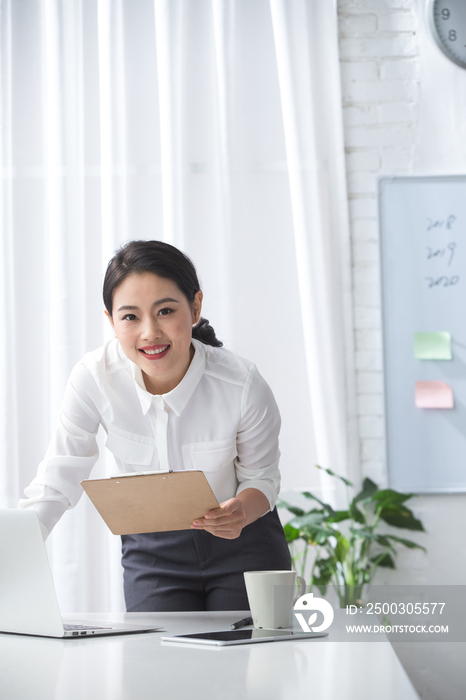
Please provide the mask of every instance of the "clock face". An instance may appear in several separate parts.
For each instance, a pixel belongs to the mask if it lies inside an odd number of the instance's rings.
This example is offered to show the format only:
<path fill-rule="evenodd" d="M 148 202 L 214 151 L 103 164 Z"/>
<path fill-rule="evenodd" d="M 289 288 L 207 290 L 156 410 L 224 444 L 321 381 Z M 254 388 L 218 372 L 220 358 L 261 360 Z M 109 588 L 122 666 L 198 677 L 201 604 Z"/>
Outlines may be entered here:
<path fill-rule="evenodd" d="M 466 0 L 429 0 L 427 7 L 429 25 L 435 40 L 439 47 L 447 57 L 462 68 L 466 68 Z"/>

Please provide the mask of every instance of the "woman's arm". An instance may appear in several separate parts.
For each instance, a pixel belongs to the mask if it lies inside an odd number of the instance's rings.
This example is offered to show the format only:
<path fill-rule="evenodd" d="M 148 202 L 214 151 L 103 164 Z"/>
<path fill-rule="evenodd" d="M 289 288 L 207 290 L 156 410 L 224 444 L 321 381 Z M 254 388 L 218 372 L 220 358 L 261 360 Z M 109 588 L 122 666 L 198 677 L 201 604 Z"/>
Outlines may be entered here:
<path fill-rule="evenodd" d="M 280 415 L 272 391 L 255 367 L 252 367 L 243 390 L 241 420 L 237 434 L 237 457 L 235 461 L 236 475 L 238 482 L 236 497 L 220 503 L 220 508 L 211 511 L 203 518 L 197 519 L 193 525 L 193 529 L 204 529 L 219 537 L 233 539 L 239 536 L 243 528 L 274 508 L 277 500 L 280 481 L 278 465 L 279 456 L 278 439 L 280 427 Z"/>
<path fill-rule="evenodd" d="M 40 520 L 44 537 L 49 533 L 67 509 L 76 505 L 83 491 L 80 485 L 81 480 L 87 478 L 98 457 L 99 453 L 95 437 L 100 423 L 100 415 L 94 399 L 98 393 L 95 382 L 85 366 L 80 362 L 73 370 L 68 381 L 56 427 L 46 454 L 38 469 L 37 475 L 25 490 L 26 498 L 19 500 L 18 507 L 35 510 Z"/>

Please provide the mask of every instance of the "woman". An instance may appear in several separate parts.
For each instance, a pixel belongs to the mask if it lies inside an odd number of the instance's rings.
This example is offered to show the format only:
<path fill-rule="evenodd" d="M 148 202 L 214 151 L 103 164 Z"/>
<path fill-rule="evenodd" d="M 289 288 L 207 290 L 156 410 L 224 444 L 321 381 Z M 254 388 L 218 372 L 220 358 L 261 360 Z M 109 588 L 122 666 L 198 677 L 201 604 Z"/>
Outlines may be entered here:
<path fill-rule="evenodd" d="M 279 414 L 271 391 L 253 364 L 222 348 L 207 320 L 201 318 L 202 294 L 194 266 L 187 256 L 171 245 L 158 241 L 131 241 L 118 251 L 108 265 L 103 288 L 105 311 L 117 338 L 87 355 L 74 368 L 69 379 L 56 432 L 37 474 L 19 505 L 35 509 L 47 535 L 66 509 L 75 505 L 83 492 L 79 481 L 87 478 L 99 454 L 95 437 L 100 424 L 106 430 L 108 446 L 122 472 L 168 469 L 202 469 L 221 506 L 193 523 L 190 530 L 122 536 L 122 560 L 127 611 L 221 610 L 248 609 L 243 577 L 244 570 L 291 569 L 290 555 L 275 508 L 279 488 L 278 451 Z"/>

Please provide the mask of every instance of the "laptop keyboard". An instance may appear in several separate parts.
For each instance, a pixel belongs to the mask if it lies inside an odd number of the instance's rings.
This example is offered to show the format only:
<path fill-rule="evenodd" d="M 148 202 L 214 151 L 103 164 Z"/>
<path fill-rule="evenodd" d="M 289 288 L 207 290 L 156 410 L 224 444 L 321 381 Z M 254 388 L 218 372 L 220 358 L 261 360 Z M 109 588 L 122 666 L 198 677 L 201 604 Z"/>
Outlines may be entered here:
<path fill-rule="evenodd" d="M 64 624 L 64 629 L 67 631 L 78 630 L 87 630 L 108 629 L 112 629 L 111 627 L 91 626 L 87 625 L 71 624 Z"/>

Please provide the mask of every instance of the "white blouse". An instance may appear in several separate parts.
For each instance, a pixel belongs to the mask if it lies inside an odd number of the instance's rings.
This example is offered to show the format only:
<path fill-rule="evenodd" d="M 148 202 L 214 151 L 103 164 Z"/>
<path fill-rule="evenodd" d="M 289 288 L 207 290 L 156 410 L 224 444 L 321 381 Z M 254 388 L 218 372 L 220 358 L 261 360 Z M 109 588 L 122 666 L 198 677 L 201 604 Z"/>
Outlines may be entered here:
<path fill-rule="evenodd" d="M 214 348 L 193 339 L 195 352 L 187 372 L 180 383 L 167 394 L 153 395 L 146 390 L 140 368 L 126 357 L 116 339 L 85 356 L 72 370 L 66 389 L 56 430 L 36 477 L 25 490 L 26 499 L 19 501 L 19 507 L 35 509 L 43 526 L 49 533 L 67 508 L 75 506 L 83 492 L 80 482 L 88 477 L 99 453 L 95 436 L 101 423 L 107 435 L 106 446 L 113 454 L 120 470 L 124 472 L 162 470 L 202 470 L 219 502 L 232 498 L 246 488 L 256 488 L 266 496 L 272 510 L 276 503 L 280 485 L 278 440 L 280 417 L 271 389 L 252 363 L 223 348 Z"/>

